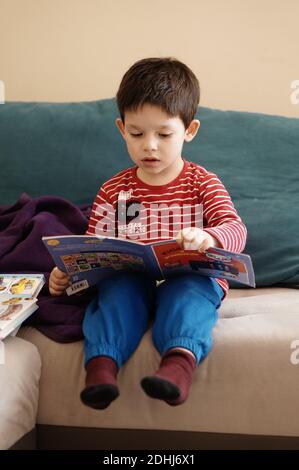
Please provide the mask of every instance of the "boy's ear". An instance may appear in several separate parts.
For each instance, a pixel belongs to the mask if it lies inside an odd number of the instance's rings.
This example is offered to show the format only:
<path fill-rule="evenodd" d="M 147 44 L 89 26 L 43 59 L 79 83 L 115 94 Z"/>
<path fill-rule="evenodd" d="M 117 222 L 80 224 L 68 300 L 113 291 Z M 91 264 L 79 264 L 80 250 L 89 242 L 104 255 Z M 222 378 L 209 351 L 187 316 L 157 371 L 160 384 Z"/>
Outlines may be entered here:
<path fill-rule="evenodd" d="M 125 131 L 124 124 L 121 118 L 117 118 L 115 121 L 115 123 L 121 134 L 124 139 L 125 137 Z"/>
<path fill-rule="evenodd" d="M 184 140 L 187 142 L 190 142 L 196 135 L 199 129 L 200 125 L 200 121 L 196 119 L 192 120 L 189 126 L 186 130 L 185 132 L 185 136 Z"/>

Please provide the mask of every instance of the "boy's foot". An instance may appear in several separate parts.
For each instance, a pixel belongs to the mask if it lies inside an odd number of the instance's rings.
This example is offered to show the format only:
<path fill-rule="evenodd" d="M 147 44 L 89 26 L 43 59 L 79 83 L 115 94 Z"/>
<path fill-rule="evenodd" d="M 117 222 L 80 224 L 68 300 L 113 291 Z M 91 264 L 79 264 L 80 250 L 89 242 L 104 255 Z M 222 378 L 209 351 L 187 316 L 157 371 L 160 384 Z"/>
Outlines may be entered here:
<path fill-rule="evenodd" d="M 152 376 L 144 377 L 141 382 L 141 385 L 144 390 L 150 397 L 163 400 L 170 405 L 175 406 L 179 405 L 185 402 L 188 396 L 190 387 L 192 382 L 193 372 L 196 366 L 196 362 L 195 357 L 188 353 L 185 353 L 181 351 L 174 351 L 168 353 L 163 357 L 158 371 Z"/>
<path fill-rule="evenodd" d="M 119 395 L 116 379 L 118 370 L 117 364 L 115 362 L 112 358 L 104 356 L 98 356 L 89 361 L 86 366 L 86 386 L 80 394 L 81 401 L 86 405 L 92 408 L 99 409 L 104 409 L 108 407 L 112 401 L 116 399 Z"/>
<path fill-rule="evenodd" d="M 108 407 L 112 401 L 116 399 L 119 395 L 118 387 L 113 385 L 107 384 L 96 385 L 87 387 L 81 392 L 80 397 L 82 402 L 86 405 L 92 408 L 97 409 L 104 409 Z"/>

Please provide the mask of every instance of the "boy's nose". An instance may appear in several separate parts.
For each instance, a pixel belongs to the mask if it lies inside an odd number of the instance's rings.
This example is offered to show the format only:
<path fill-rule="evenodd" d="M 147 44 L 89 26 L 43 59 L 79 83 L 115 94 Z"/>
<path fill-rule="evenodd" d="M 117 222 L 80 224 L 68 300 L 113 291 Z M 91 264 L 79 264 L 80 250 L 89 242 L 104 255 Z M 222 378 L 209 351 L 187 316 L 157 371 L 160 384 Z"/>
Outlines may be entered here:
<path fill-rule="evenodd" d="M 157 142 L 155 138 L 153 137 L 147 137 L 149 138 L 145 138 L 143 142 L 143 150 L 147 152 L 149 152 L 157 149 Z"/>

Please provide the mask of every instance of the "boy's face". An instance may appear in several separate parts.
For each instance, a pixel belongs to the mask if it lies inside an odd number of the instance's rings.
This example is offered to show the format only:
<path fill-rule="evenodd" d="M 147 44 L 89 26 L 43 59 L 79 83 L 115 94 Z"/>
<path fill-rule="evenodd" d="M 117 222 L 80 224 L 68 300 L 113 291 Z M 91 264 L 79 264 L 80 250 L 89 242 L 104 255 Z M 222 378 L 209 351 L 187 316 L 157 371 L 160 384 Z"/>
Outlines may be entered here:
<path fill-rule="evenodd" d="M 183 167 L 183 163 L 181 153 L 184 141 L 191 141 L 196 134 L 199 127 L 199 121 L 193 120 L 187 130 L 180 117 L 171 117 L 163 111 L 160 107 L 148 104 L 145 104 L 136 111 L 127 111 L 125 114 L 125 122 L 123 123 L 121 119 L 116 119 L 117 126 L 126 142 L 129 154 L 131 158 L 138 167 L 137 173 L 141 180 L 149 184 L 157 185 L 166 184 L 176 178 L 179 174 Z"/>

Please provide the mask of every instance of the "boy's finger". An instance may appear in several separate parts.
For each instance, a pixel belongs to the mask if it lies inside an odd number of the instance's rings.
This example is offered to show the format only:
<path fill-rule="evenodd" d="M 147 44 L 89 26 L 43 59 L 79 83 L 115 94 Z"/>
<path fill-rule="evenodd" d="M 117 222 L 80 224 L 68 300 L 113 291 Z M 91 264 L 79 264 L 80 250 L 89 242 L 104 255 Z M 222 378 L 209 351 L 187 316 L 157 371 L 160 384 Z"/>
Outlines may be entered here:
<path fill-rule="evenodd" d="M 185 241 L 184 244 L 184 249 L 187 250 L 198 250 L 198 249 L 200 245 L 196 239 L 195 239 L 191 241 Z"/>
<path fill-rule="evenodd" d="M 181 232 L 183 240 L 184 239 L 188 241 L 190 241 L 194 236 L 194 232 L 191 227 L 188 227 L 184 228 Z"/>
<path fill-rule="evenodd" d="M 60 270 L 56 267 L 55 267 L 53 271 L 54 276 L 57 278 L 62 279 L 68 277 L 68 275 Z"/>
<path fill-rule="evenodd" d="M 182 235 L 182 231 L 179 231 L 179 232 L 176 237 L 176 241 L 181 247 L 183 242 Z"/>
<path fill-rule="evenodd" d="M 189 242 L 193 241 L 195 238 L 195 233 L 191 232 L 188 232 L 190 233 L 186 233 L 184 236 L 184 239 Z"/>
<path fill-rule="evenodd" d="M 203 253 L 211 246 L 209 240 L 207 239 L 205 239 L 202 243 L 199 249 L 197 250 L 202 253 Z"/>
<path fill-rule="evenodd" d="M 52 286 L 57 289 L 62 289 L 66 288 L 69 284 L 68 280 L 67 282 L 65 282 L 57 280 L 51 280 L 50 285 L 51 286 Z"/>
<path fill-rule="evenodd" d="M 70 283 L 70 279 L 68 276 L 64 278 L 59 278 L 53 277 L 51 280 L 51 282 L 57 283 L 59 285 L 65 285 Z"/>

